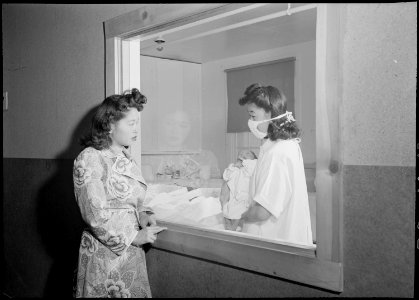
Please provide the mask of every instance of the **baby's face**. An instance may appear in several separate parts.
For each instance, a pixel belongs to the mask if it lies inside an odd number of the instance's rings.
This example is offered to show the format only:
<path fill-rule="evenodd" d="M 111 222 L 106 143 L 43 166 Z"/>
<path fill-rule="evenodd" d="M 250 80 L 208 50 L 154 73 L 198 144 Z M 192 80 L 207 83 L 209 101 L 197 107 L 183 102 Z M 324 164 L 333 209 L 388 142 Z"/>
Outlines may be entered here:
<path fill-rule="evenodd" d="M 240 160 L 251 159 L 255 159 L 255 158 L 252 152 L 248 150 L 243 150 L 239 152 L 238 159 Z"/>

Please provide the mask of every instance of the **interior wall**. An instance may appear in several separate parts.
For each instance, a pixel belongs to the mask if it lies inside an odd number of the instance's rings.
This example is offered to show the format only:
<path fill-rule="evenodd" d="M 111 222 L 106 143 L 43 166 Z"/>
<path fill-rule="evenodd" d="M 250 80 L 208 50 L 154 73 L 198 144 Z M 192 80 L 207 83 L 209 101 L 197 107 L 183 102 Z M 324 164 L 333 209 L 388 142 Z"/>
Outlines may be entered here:
<path fill-rule="evenodd" d="M 38 158 L 51 159 L 64 155 L 68 158 L 75 158 L 79 149 L 73 144 L 72 135 L 83 118 L 90 110 L 104 100 L 105 94 L 104 34 L 103 22 L 114 17 L 144 6 L 144 4 L 2 4 L 3 60 L 3 92 L 8 91 L 9 109 L 3 112 L 3 157 L 14 158 Z M 72 149 L 69 153 L 68 148 Z"/>
<path fill-rule="evenodd" d="M 414 166 L 415 166 L 416 99 L 417 77 L 417 24 L 416 3 L 386 3 L 384 4 L 358 5 L 347 5 L 347 13 L 345 17 L 345 28 L 343 42 L 343 122 L 344 126 L 343 135 L 343 160 L 346 165 Z"/>
<path fill-rule="evenodd" d="M 202 137 L 203 149 L 208 149 L 214 152 L 219 162 L 220 168 L 225 169 L 231 161 L 227 161 L 226 137 L 227 119 L 227 89 L 226 74 L 223 70 L 257 63 L 275 60 L 288 57 L 296 57 L 295 68 L 295 103 L 296 115 L 298 115 L 297 121 L 303 132 L 301 146 L 305 163 L 315 163 L 316 154 L 315 149 L 315 66 L 315 41 L 307 42 L 254 53 L 246 55 L 228 58 L 221 60 L 209 62 L 202 65 Z"/>

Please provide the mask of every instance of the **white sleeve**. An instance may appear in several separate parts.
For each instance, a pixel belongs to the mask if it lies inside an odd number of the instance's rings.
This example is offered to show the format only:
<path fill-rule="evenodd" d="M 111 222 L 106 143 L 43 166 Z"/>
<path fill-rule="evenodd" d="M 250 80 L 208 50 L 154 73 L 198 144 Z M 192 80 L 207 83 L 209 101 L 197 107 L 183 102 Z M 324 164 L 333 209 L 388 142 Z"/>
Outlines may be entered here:
<path fill-rule="evenodd" d="M 278 218 L 290 200 L 292 192 L 288 169 L 288 164 L 272 155 L 264 159 L 257 174 L 255 185 L 253 200 L 257 202 L 270 212 L 274 217 Z"/>

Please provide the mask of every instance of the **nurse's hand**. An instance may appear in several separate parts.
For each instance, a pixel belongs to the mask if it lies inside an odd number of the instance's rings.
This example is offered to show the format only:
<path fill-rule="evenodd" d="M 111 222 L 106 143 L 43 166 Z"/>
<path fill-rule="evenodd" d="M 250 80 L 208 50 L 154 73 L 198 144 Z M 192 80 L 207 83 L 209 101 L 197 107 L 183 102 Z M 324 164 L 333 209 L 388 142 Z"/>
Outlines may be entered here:
<path fill-rule="evenodd" d="M 248 210 L 241 215 L 241 220 L 245 221 L 247 217 L 249 210 Z"/>
<path fill-rule="evenodd" d="M 264 207 L 257 203 L 254 204 L 254 205 L 250 207 L 248 211 L 242 214 L 242 219 L 248 222 L 255 222 L 264 221 L 268 220 L 271 216 L 270 212 L 264 208 Z"/>

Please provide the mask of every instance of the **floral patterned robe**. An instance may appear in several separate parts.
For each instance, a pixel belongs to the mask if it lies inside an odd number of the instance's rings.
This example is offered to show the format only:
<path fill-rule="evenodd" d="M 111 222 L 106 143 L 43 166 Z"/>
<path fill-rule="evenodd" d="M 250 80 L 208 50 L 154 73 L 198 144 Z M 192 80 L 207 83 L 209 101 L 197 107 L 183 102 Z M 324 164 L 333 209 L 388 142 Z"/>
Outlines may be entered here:
<path fill-rule="evenodd" d="M 128 154 L 116 153 L 109 149 L 99 150 L 89 147 L 82 151 L 74 161 L 73 176 L 75 196 L 83 218 L 88 227 L 82 234 L 79 252 L 76 297 L 152 297 L 147 274 L 145 254 L 142 248 L 131 245 L 139 229 L 139 220 L 148 209 L 142 206 L 147 186 L 139 168 Z"/>

